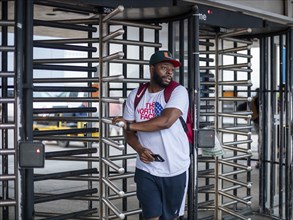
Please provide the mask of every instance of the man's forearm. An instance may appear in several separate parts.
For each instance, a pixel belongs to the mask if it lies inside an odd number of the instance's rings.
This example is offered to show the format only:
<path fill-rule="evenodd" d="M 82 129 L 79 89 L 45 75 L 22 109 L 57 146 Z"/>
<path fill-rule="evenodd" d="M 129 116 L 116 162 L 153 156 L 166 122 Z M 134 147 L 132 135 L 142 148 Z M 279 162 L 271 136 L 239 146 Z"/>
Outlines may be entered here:
<path fill-rule="evenodd" d="M 154 161 L 154 157 L 152 155 L 152 151 L 146 147 L 141 145 L 137 137 L 135 132 L 131 131 L 125 131 L 125 138 L 128 144 L 136 151 L 139 156 L 140 160 L 145 163 L 149 163 Z"/>
<path fill-rule="evenodd" d="M 136 134 L 134 133 L 136 132 L 130 131 L 125 131 L 124 134 L 126 142 L 127 142 L 138 154 L 140 150 L 141 151 L 143 147 L 140 143 Z"/>

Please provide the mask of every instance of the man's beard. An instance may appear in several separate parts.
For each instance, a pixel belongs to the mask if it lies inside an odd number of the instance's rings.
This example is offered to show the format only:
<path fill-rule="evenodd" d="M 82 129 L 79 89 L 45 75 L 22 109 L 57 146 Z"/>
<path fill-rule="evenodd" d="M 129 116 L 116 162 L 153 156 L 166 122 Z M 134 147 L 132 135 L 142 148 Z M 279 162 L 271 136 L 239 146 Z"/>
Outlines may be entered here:
<path fill-rule="evenodd" d="M 170 84 L 168 83 L 164 83 L 163 80 L 159 75 L 159 74 L 156 73 L 158 72 L 154 72 L 153 79 L 155 82 L 155 83 L 159 85 L 160 87 L 165 88 Z"/>

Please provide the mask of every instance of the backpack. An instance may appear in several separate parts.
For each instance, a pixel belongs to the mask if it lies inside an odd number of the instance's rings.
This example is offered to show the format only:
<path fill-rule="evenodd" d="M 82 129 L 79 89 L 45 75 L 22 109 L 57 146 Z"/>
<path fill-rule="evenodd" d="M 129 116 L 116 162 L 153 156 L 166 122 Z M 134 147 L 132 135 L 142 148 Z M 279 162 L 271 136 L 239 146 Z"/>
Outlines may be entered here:
<path fill-rule="evenodd" d="M 180 115 L 180 120 L 184 130 L 186 133 L 190 144 L 193 144 L 194 137 L 193 130 L 193 122 L 190 111 L 188 108 L 187 120 L 185 121 Z M 148 87 L 149 83 L 143 83 L 138 89 L 137 93 L 135 97 L 134 104 L 134 108 L 135 110 L 137 106 L 143 96 L 145 92 Z M 173 91 L 176 87 L 180 85 L 180 84 L 174 81 L 170 81 L 172 82 L 165 88 L 164 93 L 165 102 L 167 103 L 169 100 Z"/>

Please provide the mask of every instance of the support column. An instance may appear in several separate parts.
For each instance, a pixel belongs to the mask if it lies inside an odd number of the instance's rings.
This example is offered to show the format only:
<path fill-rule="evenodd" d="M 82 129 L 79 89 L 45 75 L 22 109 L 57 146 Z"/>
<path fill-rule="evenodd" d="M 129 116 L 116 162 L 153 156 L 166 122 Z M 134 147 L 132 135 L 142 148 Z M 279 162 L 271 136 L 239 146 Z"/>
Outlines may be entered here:
<path fill-rule="evenodd" d="M 33 128 L 32 109 L 33 100 L 32 95 L 32 90 L 33 68 L 33 0 L 26 0 L 26 7 L 24 7 L 25 13 L 24 20 L 25 26 L 24 24 L 25 37 L 24 35 L 25 46 L 24 50 L 25 54 L 24 59 L 24 70 L 22 79 L 24 83 L 23 96 L 23 109 L 26 109 L 23 116 L 25 121 L 25 125 L 24 123 L 26 133 L 22 136 L 23 141 L 32 141 L 33 137 L 32 128 Z M 23 187 L 22 192 L 23 190 L 22 203 L 23 219 L 28 220 L 34 220 L 34 182 L 33 169 L 22 169 L 21 172 L 23 184 L 22 185 Z"/>

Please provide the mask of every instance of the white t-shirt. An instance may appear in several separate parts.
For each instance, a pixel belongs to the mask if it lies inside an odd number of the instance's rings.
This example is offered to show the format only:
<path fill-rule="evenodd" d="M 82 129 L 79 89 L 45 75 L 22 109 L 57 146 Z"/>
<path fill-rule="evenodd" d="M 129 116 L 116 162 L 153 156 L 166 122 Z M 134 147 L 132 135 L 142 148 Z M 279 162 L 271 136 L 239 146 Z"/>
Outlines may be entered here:
<path fill-rule="evenodd" d="M 136 167 L 156 176 L 167 177 L 178 175 L 188 170 L 190 162 L 189 153 L 189 142 L 179 118 L 170 128 L 152 132 L 137 132 L 137 135 L 140 142 L 144 147 L 150 149 L 155 154 L 160 154 L 165 161 L 163 162 L 152 162 L 148 164 L 142 162 L 137 155 Z M 165 101 L 164 94 L 164 90 L 156 93 L 149 93 L 147 88 L 136 109 L 134 109 L 134 101 L 138 88 L 134 89 L 129 95 L 125 105 L 123 117 L 127 120 L 136 122 L 145 121 L 160 115 L 164 108 L 177 108 L 183 113 L 182 117 L 186 121 L 189 105 L 187 90 L 182 86 L 179 85 L 174 89 L 167 104 Z"/>

